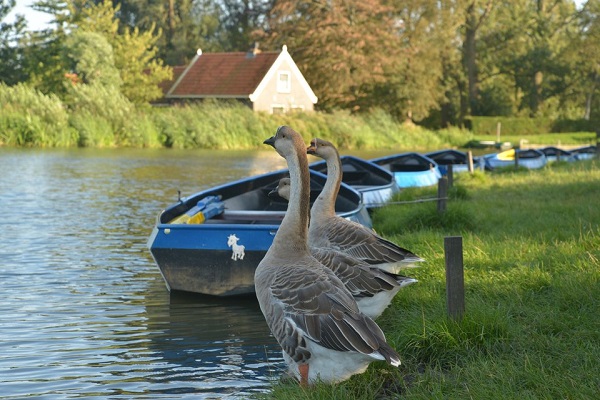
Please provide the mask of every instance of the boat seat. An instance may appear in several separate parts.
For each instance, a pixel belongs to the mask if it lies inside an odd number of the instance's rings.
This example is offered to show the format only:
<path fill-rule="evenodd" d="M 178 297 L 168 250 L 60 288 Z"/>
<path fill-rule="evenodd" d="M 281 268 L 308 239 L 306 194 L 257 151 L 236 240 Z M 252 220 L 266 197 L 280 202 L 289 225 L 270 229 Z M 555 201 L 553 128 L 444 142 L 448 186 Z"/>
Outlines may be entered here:
<path fill-rule="evenodd" d="M 392 172 L 408 172 L 425 171 L 430 169 L 430 167 L 428 166 L 417 164 L 407 164 L 397 163 L 393 163 L 389 165 Z"/>
<path fill-rule="evenodd" d="M 343 171 L 343 175 L 342 175 L 344 183 L 352 185 L 355 184 L 359 184 L 365 182 L 369 176 L 369 173 L 366 171 Z"/>

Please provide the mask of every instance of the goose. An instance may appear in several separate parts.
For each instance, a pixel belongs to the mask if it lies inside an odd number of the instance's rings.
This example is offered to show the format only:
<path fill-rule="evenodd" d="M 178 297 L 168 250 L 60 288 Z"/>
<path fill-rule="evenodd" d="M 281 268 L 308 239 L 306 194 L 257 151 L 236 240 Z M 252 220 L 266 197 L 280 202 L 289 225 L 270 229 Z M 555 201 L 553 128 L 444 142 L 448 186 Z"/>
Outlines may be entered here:
<path fill-rule="evenodd" d="M 286 159 L 291 179 L 291 191 L 288 209 L 270 247 L 255 271 L 255 289 L 261 310 L 273 335 L 280 345 L 290 374 L 297 378 L 302 386 L 320 381 L 328 383 L 340 382 L 355 374 L 364 372 L 370 363 L 376 360 L 384 360 L 394 366 L 400 366 L 400 358 L 394 349 L 388 344 L 382 331 L 373 320 L 360 312 L 354 298 L 335 274 L 316 260 L 309 252 L 307 241 L 310 200 L 310 178 L 305 145 L 301 135 L 289 127 L 283 126 L 277 130 L 275 135 L 263 142 L 274 147 L 279 154 Z"/>
<path fill-rule="evenodd" d="M 313 139 L 306 153 L 325 159 L 327 167 L 327 179 L 323 189 L 315 201 L 311 209 L 311 223 L 309 229 L 309 246 L 317 248 L 331 248 L 339 250 L 388 272 L 396 273 L 403 268 L 413 267 L 424 260 L 411 252 L 383 238 L 370 229 L 358 223 L 341 218 L 335 214 L 335 202 L 342 179 L 342 165 L 338 151 L 332 143 L 321 139 Z"/>
<path fill-rule="evenodd" d="M 390 273 L 372 266 L 365 262 L 337 250 L 324 248 L 308 247 L 312 255 L 321 263 L 332 270 L 350 292 L 356 301 L 359 309 L 363 313 L 373 319 L 378 318 L 388 306 L 400 289 L 418 281 L 412 278 Z M 290 178 L 285 177 L 280 179 L 277 186 L 269 195 L 276 194 L 282 198 L 289 201 L 291 189 Z"/>

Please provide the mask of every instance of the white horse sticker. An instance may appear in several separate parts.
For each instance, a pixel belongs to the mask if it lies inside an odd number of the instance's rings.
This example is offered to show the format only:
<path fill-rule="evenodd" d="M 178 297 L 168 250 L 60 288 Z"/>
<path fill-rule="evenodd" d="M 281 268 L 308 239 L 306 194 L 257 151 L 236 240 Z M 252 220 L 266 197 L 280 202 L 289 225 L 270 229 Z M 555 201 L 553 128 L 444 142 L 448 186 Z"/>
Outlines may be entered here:
<path fill-rule="evenodd" d="M 239 238 L 237 238 L 235 234 L 233 234 L 228 236 L 228 241 L 227 245 L 232 248 L 233 251 L 231 259 L 234 260 L 239 260 L 237 259 L 243 260 L 245 253 L 244 254 L 245 246 L 236 244 L 238 243 Z"/>

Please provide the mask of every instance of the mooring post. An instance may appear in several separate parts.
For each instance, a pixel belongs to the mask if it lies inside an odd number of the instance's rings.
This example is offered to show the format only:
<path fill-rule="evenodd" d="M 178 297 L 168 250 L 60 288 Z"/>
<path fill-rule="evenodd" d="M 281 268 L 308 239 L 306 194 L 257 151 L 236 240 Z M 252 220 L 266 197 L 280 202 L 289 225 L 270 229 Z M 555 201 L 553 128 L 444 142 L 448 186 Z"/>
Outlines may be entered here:
<path fill-rule="evenodd" d="M 471 150 L 470 149 L 467 153 L 468 161 L 468 169 L 469 173 L 473 174 L 474 172 L 474 168 L 473 155 Z"/>
<path fill-rule="evenodd" d="M 448 180 L 446 176 L 442 176 L 438 181 L 438 191 L 437 212 L 442 213 L 446 211 L 446 207 L 448 187 Z"/>
<path fill-rule="evenodd" d="M 453 164 L 449 164 L 448 163 L 447 168 L 448 187 L 448 188 L 452 188 L 453 184 Z"/>
<path fill-rule="evenodd" d="M 453 236 L 451 237 L 445 237 L 444 242 L 446 277 L 447 305 L 448 316 L 456 320 L 462 318 L 465 311 L 464 276 L 463 259 L 462 236 Z"/>
<path fill-rule="evenodd" d="M 600 158 L 600 148 L 599 144 L 600 140 L 600 129 L 599 127 L 596 131 L 596 158 Z"/>
<path fill-rule="evenodd" d="M 519 167 L 519 149 L 515 149 L 514 157 L 514 161 L 515 169 L 518 169 Z"/>

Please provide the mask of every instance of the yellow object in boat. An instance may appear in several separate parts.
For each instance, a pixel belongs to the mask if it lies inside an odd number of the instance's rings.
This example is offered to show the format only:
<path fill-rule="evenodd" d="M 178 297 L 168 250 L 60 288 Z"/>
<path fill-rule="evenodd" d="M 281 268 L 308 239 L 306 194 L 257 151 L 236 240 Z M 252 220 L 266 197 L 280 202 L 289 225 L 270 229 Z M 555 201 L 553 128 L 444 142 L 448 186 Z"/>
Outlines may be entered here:
<path fill-rule="evenodd" d="M 497 158 L 498 160 L 509 161 L 513 161 L 515 156 L 515 149 L 511 149 L 497 154 Z"/>
<path fill-rule="evenodd" d="M 197 205 L 191 208 L 185 213 L 175 218 L 168 223 L 172 224 L 202 224 L 208 218 L 210 218 L 223 212 L 224 208 L 224 203 L 220 201 L 221 196 L 209 196 L 204 199 L 200 200 Z"/>

